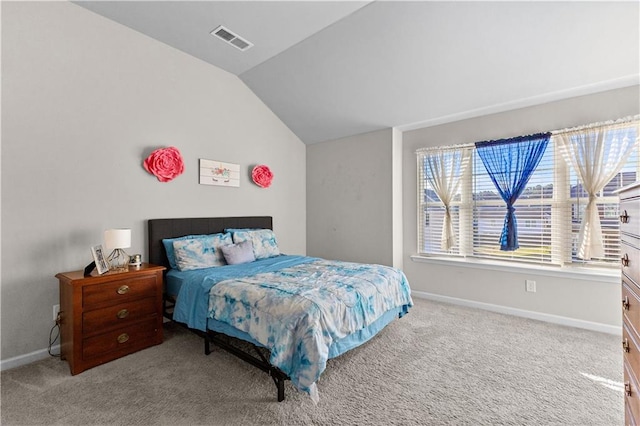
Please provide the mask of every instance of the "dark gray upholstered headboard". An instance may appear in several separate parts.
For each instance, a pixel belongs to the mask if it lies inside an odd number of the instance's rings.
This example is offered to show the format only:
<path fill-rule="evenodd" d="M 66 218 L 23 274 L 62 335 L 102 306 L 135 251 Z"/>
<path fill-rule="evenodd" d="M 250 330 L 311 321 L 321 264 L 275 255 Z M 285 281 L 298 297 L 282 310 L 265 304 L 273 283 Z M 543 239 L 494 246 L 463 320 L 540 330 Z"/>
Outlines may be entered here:
<path fill-rule="evenodd" d="M 273 229 L 272 221 L 272 217 L 268 216 L 257 216 L 253 217 L 229 217 L 207 218 L 186 218 L 152 219 L 148 220 L 148 235 L 149 263 L 169 267 L 165 249 L 161 239 L 179 237 L 187 235 L 213 234 L 222 232 L 227 228 L 252 228 Z"/>

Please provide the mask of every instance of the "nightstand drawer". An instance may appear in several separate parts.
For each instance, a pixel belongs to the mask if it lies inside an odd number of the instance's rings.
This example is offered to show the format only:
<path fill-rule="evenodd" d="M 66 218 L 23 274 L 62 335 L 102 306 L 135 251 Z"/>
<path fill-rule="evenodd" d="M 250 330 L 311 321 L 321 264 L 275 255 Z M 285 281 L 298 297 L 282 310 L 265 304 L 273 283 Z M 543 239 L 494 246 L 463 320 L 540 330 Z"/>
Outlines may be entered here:
<path fill-rule="evenodd" d="M 620 199 L 619 207 L 620 217 L 620 232 L 623 234 L 640 235 L 640 185 L 627 193 L 624 197 Z"/>
<path fill-rule="evenodd" d="M 625 405 L 629 407 L 633 420 L 640 418 L 640 390 L 635 376 L 629 364 L 625 359 L 624 366 L 624 375 L 625 397 Z M 631 422 L 627 422 L 629 425 Z"/>
<path fill-rule="evenodd" d="M 631 411 L 631 408 L 628 401 L 625 400 L 625 425 L 628 426 L 636 426 L 636 424 L 635 420 Z"/>
<path fill-rule="evenodd" d="M 621 266 L 622 273 L 636 284 L 640 286 L 640 250 L 636 247 L 629 244 L 628 240 L 623 239 L 620 246 L 621 248 Z"/>
<path fill-rule="evenodd" d="M 122 328 L 93 337 L 84 339 L 82 354 L 84 359 L 87 359 L 98 356 L 102 356 L 111 352 L 118 351 L 129 352 L 139 347 L 146 347 L 152 344 L 158 340 L 157 326 L 158 322 L 155 317 L 148 320 L 145 320 L 127 327 Z"/>
<path fill-rule="evenodd" d="M 623 327 L 622 344 L 624 356 L 624 359 L 628 361 L 630 365 L 640 365 L 640 352 L 637 341 L 638 337 L 632 327 L 625 321 L 623 321 Z"/>
<path fill-rule="evenodd" d="M 86 312 L 83 315 L 83 335 L 89 336 L 101 333 L 110 328 L 125 326 L 126 325 L 152 315 L 157 315 L 157 305 L 156 298 L 146 298 L 144 299 L 131 301 L 124 303 Z"/>
<path fill-rule="evenodd" d="M 142 276 L 131 278 L 114 281 L 102 284 L 87 286 L 83 287 L 83 308 L 86 309 L 107 305 L 118 304 L 128 300 L 144 297 L 151 297 L 155 296 L 158 289 L 155 276 Z"/>
<path fill-rule="evenodd" d="M 640 326 L 640 297 L 638 294 L 640 291 L 636 285 L 631 283 L 624 275 L 622 278 L 622 305 L 623 319 L 628 326 L 637 334 L 639 333 L 636 327 Z"/>

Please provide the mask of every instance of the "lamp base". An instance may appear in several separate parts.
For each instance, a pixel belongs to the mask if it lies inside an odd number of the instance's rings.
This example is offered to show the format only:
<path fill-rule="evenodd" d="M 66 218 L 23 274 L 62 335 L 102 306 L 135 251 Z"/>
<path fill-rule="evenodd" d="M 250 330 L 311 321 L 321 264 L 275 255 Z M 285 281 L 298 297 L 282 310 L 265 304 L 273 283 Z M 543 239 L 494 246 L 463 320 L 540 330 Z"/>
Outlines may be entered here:
<path fill-rule="evenodd" d="M 110 271 L 128 271 L 129 257 L 123 249 L 114 249 L 110 255 L 108 256 L 107 260 L 110 266 Z"/>

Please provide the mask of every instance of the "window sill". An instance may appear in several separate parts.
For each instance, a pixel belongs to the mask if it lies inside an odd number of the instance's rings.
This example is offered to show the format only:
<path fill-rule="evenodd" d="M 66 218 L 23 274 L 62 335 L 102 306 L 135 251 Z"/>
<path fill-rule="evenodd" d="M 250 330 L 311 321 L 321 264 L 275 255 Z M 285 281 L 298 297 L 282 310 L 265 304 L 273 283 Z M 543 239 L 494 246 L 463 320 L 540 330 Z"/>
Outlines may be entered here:
<path fill-rule="evenodd" d="M 620 284 L 620 269 L 591 268 L 575 266 L 559 267 L 555 267 L 536 265 L 526 265 L 520 264 L 516 265 L 503 262 L 490 261 L 472 258 L 456 258 L 436 257 L 417 255 L 411 255 L 411 261 L 419 263 L 426 263 L 460 267 L 480 269 L 517 273 L 523 273 L 571 279 L 577 279 Z"/>

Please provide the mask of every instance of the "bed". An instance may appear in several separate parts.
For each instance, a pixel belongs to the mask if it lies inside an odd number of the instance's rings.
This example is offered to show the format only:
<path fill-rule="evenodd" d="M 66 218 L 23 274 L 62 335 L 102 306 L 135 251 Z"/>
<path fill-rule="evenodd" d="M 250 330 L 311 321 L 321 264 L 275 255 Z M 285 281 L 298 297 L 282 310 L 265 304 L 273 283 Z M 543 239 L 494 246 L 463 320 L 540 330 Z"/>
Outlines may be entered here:
<path fill-rule="evenodd" d="M 148 221 L 149 262 L 165 266 L 164 316 L 181 324 L 203 337 L 206 355 L 211 354 L 210 345 L 214 344 L 268 373 L 276 384 L 278 401 L 284 401 L 284 382 L 290 379 L 298 390 L 308 393 L 315 402 L 319 399 L 316 383 L 326 366 L 326 361 L 365 343 L 392 321 L 405 315 L 413 305 L 407 280 L 400 270 L 385 266 L 333 261 L 305 256 L 281 254 L 277 246 L 272 218 L 267 216 L 245 217 L 153 219 Z"/>

